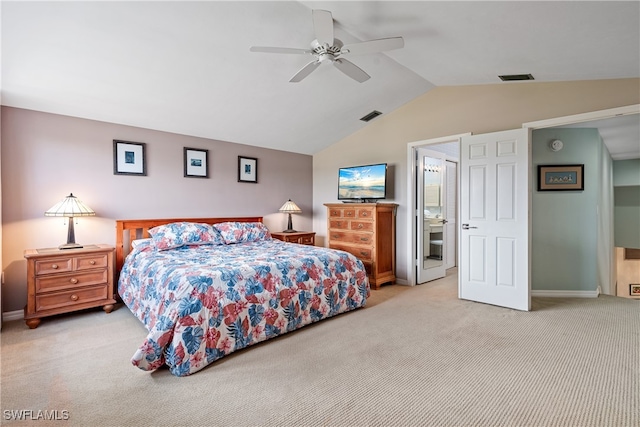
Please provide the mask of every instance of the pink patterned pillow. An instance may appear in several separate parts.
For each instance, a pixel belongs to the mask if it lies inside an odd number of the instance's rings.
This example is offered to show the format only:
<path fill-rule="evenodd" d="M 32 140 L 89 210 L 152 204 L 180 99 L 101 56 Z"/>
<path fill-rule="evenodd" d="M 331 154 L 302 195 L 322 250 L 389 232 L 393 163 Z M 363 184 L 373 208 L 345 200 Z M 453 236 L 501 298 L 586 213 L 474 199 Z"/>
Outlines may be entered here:
<path fill-rule="evenodd" d="M 186 222 L 177 222 L 155 227 L 149 230 L 151 236 L 155 245 L 158 250 L 167 250 L 176 248 L 187 245 L 201 245 L 205 244 L 218 245 L 224 244 L 224 241 L 217 230 L 210 225 L 206 224 Z"/>
<path fill-rule="evenodd" d="M 220 234 L 226 244 L 242 243 L 247 242 L 252 242 L 262 240 L 270 240 L 271 236 L 269 230 L 263 223 L 257 222 L 226 222 L 215 224 L 213 226 Z"/>

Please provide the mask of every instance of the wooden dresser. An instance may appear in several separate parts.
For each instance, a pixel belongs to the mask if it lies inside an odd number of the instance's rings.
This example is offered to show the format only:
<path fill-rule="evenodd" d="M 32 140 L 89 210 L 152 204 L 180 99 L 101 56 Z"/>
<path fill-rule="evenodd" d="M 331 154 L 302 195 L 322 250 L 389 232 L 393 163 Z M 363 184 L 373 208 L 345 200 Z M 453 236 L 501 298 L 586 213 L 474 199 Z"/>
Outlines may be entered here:
<path fill-rule="evenodd" d="M 116 302 L 114 295 L 114 274 L 113 265 L 115 248 L 107 245 L 88 245 L 78 249 L 31 249 L 25 251 L 24 256 L 27 260 L 27 305 L 25 309 L 24 317 L 27 325 L 32 329 L 38 326 L 42 317 L 65 313 L 87 308 L 102 306 L 107 313 L 112 311 Z"/>
<path fill-rule="evenodd" d="M 285 232 L 272 232 L 270 233 L 273 238 L 286 242 L 295 243 L 314 246 L 315 242 L 315 232 L 298 231 L 289 233 Z"/>
<path fill-rule="evenodd" d="M 328 226 L 327 236 L 329 247 L 346 251 L 351 253 L 360 259 L 364 264 L 368 274 L 371 286 L 375 289 L 379 289 L 382 284 L 395 281 L 395 221 L 397 204 L 389 203 L 340 203 L 338 204 L 324 204 L 327 208 Z"/>

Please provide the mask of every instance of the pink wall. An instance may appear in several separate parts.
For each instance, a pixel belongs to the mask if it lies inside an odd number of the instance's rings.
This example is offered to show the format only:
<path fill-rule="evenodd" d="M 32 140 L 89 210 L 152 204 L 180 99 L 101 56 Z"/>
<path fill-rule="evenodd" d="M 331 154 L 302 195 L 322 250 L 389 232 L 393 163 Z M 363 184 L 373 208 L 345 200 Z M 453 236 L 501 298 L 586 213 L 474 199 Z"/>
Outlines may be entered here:
<path fill-rule="evenodd" d="M 71 192 L 97 212 L 97 217 L 79 218 L 75 227 L 76 241 L 80 243 L 115 243 L 115 220 L 129 218 L 211 217 L 222 216 L 263 216 L 268 227 L 276 232 L 286 228 L 286 216 L 277 211 L 288 198 L 292 198 L 304 213 L 294 216 L 294 228 L 301 230 L 312 230 L 312 156 L 305 155 L 83 119 L 2 106 L 1 116 L 2 238 L 2 266 L 6 280 L 2 288 L 2 312 L 9 312 L 22 309 L 26 303 L 26 264 L 22 252 L 29 248 L 55 247 L 65 242 L 67 227 L 61 218 L 44 217 L 43 212 Z M 147 177 L 113 175 L 113 139 L 146 143 Z M 183 147 L 209 149 L 209 179 L 183 177 Z M 237 155 L 258 158 L 258 184 L 237 183 Z"/>

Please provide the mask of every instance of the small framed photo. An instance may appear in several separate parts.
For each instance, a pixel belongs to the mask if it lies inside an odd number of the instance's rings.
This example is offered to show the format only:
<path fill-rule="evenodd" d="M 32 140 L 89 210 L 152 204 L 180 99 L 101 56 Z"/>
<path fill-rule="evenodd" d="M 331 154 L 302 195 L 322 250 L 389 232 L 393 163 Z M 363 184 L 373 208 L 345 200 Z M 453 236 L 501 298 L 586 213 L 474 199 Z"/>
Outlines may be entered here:
<path fill-rule="evenodd" d="M 576 164 L 574 165 L 538 165 L 538 191 L 584 191 L 584 186 L 583 176 L 584 174 L 584 164 Z"/>
<path fill-rule="evenodd" d="M 630 284 L 630 295 L 632 296 L 636 296 L 640 297 L 640 284 Z"/>
<path fill-rule="evenodd" d="M 258 183 L 257 173 L 258 159 L 248 157 L 238 156 L 238 182 Z"/>
<path fill-rule="evenodd" d="M 208 150 L 184 147 L 184 177 L 209 178 L 208 167 Z"/>
<path fill-rule="evenodd" d="M 127 175 L 135 175 L 146 176 L 146 168 L 145 143 L 129 142 L 130 141 L 113 140 L 114 154 L 114 174 Z"/>

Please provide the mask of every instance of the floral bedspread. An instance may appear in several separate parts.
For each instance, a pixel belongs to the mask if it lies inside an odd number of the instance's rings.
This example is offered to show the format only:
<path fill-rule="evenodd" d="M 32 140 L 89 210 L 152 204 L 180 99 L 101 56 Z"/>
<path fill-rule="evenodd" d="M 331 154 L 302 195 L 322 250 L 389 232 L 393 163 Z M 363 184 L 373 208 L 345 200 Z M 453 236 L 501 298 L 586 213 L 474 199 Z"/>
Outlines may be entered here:
<path fill-rule="evenodd" d="M 363 263 L 349 253 L 324 248 L 286 243 L 273 239 L 254 242 L 222 245 L 185 246 L 175 249 L 160 251 L 149 245 L 140 245 L 127 256 L 119 279 L 118 290 L 125 304 L 144 324 L 150 333 L 132 358 L 132 363 L 143 370 L 152 371 L 166 364 L 173 375 L 185 376 L 196 372 L 218 359 L 232 352 L 334 315 L 364 306 L 370 290 Z"/>

